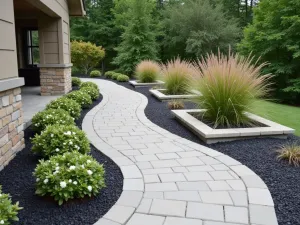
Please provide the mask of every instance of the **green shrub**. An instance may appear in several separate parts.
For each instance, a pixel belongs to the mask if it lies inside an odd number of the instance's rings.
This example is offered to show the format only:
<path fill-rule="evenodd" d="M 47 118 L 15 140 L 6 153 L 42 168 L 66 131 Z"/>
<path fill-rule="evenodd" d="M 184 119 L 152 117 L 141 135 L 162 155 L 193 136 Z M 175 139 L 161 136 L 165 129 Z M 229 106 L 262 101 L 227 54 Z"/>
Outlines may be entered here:
<path fill-rule="evenodd" d="M 113 75 L 113 74 L 117 73 L 113 71 L 108 71 L 103 75 L 107 78 L 110 78 L 111 79 Z"/>
<path fill-rule="evenodd" d="M 39 112 L 33 116 L 32 120 L 32 124 L 33 130 L 37 131 L 35 132 L 40 132 L 44 130 L 47 126 L 52 125 L 58 124 L 63 125 L 75 125 L 74 118 L 70 116 L 70 114 L 66 111 L 62 109 L 49 109 Z"/>
<path fill-rule="evenodd" d="M 72 77 L 72 86 L 81 86 L 79 85 L 83 82 L 81 82 L 80 78 L 76 77 Z"/>
<path fill-rule="evenodd" d="M 99 91 L 99 89 L 98 85 L 92 82 L 83 82 L 80 87 L 80 88 L 87 87 L 91 87 Z"/>
<path fill-rule="evenodd" d="M 92 87 L 83 87 L 79 89 L 81 90 L 80 91 L 84 92 L 88 94 L 89 94 L 92 99 L 93 100 L 97 100 L 99 98 L 100 94 L 98 90 Z"/>
<path fill-rule="evenodd" d="M 72 125 L 53 125 L 47 127 L 40 135 L 36 134 L 32 140 L 33 145 L 32 150 L 33 152 L 43 156 L 44 157 L 50 157 L 54 155 L 60 155 L 66 152 L 77 151 L 83 154 L 90 153 L 90 145 L 85 133 L 76 126 Z"/>
<path fill-rule="evenodd" d="M 135 73 L 137 78 L 139 82 L 144 83 L 151 83 L 156 81 L 158 77 L 160 72 L 160 68 L 159 64 L 153 61 L 149 60 L 145 60 L 141 62 L 136 66 L 136 71 Z"/>
<path fill-rule="evenodd" d="M 300 163 L 300 146 L 295 143 L 287 145 L 286 145 L 281 148 L 282 149 L 277 150 L 278 154 L 278 160 L 288 160 L 289 164 L 291 164 L 298 167 Z"/>
<path fill-rule="evenodd" d="M 2 193 L 2 188 L 0 185 L 0 224 L 3 224 L 8 225 L 13 221 L 17 221 L 19 220 L 17 216 L 18 212 L 18 211 L 22 209 L 22 207 L 19 207 L 19 202 L 17 202 L 14 204 L 12 204 L 11 196 L 8 194 L 6 194 Z"/>
<path fill-rule="evenodd" d="M 42 196 L 51 196 L 58 202 L 59 206 L 70 199 L 81 198 L 88 196 L 92 196 L 98 194 L 100 190 L 105 186 L 105 181 L 104 177 L 105 171 L 102 164 L 101 165 L 89 155 L 83 155 L 76 151 L 72 152 L 68 152 L 62 155 L 52 156 L 48 161 L 40 160 L 40 161 L 35 170 L 34 175 L 36 178 L 36 194 Z"/>
<path fill-rule="evenodd" d="M 165 83 L 164 85 L 166 89 L 167 94 L 172 95 L 178 95 L 187 94 L 189 91 L 191 82 L 191 78 L 197 74 L 198 73 L 195 67 L 190 63 L 186 61 L 182 60 L 178 59 L 167 62 L 165 65 L 162 65 L 162 72 L 161 72 L 163 80 Z"/>
<path fill-rule="evenodd" d="M 117 80 L 118 76 L 123 74 L 118 73 L 114 73 L 112 76 L 113 81 L 114 80 Z"/>
<path fill-rule="evenodd" d="M 83 108 L 89 108 L 92 103 L 92 100 L 90 95 L 86 93 L 82 92 L 84 91 L 78 90 L 80 91 L 75 91 L 71 92 L 64 97 L 66 97 L 75 101 Z"/>
<path fill-rule="evenodd" d="M 261 75 L 260 71 L 265 64 L 257 65 L 252 63 L 252 57 L 244 58 L 229 52 L 228 56 L 220 53 L 217 55 L 211 54 L 207 55 L 206 59 L 202 58 L 198 63 L 200 76 L 197 82 L 196 89 L 203 95 L 195 99 L 200 108 L 205 109 L 204 119 L 211 123 L 216 127 L 220 126 L 227 127 L 247 125 L 251 125 L 251 121 L 245 114 L 245 112 L 251 110 L 253 108 L 252 103 L 258 98 L 265 96 L 268 91 L 268 84 L 267 82 L 270 77 L 269 75 Z"/>
<path fill-rule="evenodd" d="M 92 72 L 91 70 L 90 77 L 100 77 L 101 76 L 101 72 L 98 70 L 93 70 Z"/>
<path fill-rule="evenodd" d="M 129 81 L 129 77 L 126 75 L 118 75 L 117 80 L 117 81 L 122 82 L 128 82 Z"/>
<path fill-rule="evenodd" d="M 81 112 L 81 108 L 80 104 L 79 104 L 75 101 L 66 97 L 61 97 L 57 99 L 50 102 L 46 107 L 46 109 L 63 109 L 69 113 L 71 117 L 72 116 L 75 119 L 79 118 Z"/>

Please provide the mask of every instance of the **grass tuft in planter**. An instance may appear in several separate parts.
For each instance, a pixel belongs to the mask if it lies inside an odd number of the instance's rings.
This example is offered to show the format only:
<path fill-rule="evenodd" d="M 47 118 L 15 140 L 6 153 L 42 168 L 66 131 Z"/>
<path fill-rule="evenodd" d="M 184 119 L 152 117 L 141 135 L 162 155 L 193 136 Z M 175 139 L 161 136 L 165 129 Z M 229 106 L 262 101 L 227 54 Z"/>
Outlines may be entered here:
<path fill-rule="evenodd" d="M 105 171 L 102 165 L 90 156 L 81 154 L 75 150 L 74 152 L 70 152 L 60 155 L 53 156 L 47 161 L 42 160 L 41 159 L 34 172 L 34 176 L 36 177 L 36 194 L 42 196 L 51 196 L 61 205 L 65 202 L 71 199 L 95 196 L 105 185 L 105 181 L 104 177 Z"/>
<path fill-rule="evenodd" d="M 75 91 L 71 92 L 70 93 L 66 95 L 66 97 L 75 101 L 83 108 L 89 108 L 92 103 L 92 100 L 90 95 L 80 90 L 79 91 Z"/>
<path fill-rule="evenodd" d="M 96 77 L 100 77 L 101 76 L 101 72 L 98 70 L 94 70 L 90 72 L 90 77 L 93 77 L 91 78 Z"/>
<path fill-rule="evenodd" d="M 166 94 L 171 95 L 183 95 L 188 93 L 190 89 L 191 82 L 191 78 L 196 76 L 199 73 L 195 67 L 190 63 L 184 60 L 178 58 L 174 60 L 173 60 L 161 65 L 161 72 L 162 78 L 165 83 L 164 85 L 166 89 Z"/>
<path fill-rule="evenodd" d="M 0 224 L 8 225 L 13 221 L 19 221 L 18 216 L 17 218 L 18 212 L 18 211 L 22 209 L 22 207 L 19 207 L 19 202 L 17 202 L 14 204 L 12 204 L 11 196 L 8 194 L 2 193 L 2 188 L 0 185 Z"/>
<path fill-rule="evenodd" d="M 80 78 L 76 77 L 72 77 L 72 86 L 76 86 L 76 87 L 81 85 L 82 82 L 81 82 Z"/>
<path fill-rule="evenodd" d="M 135 74 L 138 81 L 138 82 L 145 83 L 151 83 L 156 82 L 157 79 L 160 73 L 160 68 L 159 64 L 153 61 L 149 60 L 144 60 L 137 65 L 136 68 Z"/>
<path fill-rule="evenodd" d="M 57 99 L 50 102 L 46 107 L 46 109 L 63 109 L 69 113 L 71 117 L 72 116 L 75 119 L 79 118 L 81 112 L 81 108 L 80 104 L 79 104 L 74 100 L 70 99 L 66 97 L 61 97 Z"/>
<path fill-rule="evenodd" d="M 100 94 L 98 90 L 92 87 L 84 87 L 80 88 L 80 90 L 81 91 L 88 94 L 91 98 L 93 100 L 97 100 L 99 98 Z"/>
<path fill-rule="evenodd" d="M 85 133 L 77 127 L 73 125 L 63 126 L 65 125 L 53 125 L 47 127 L 40 135 L 36 134 L 32 140 L 33 145 L 32 152 L 36 153 L 44 157 L 50 157 L 54 155 L 64 154 L 64 153 L 73 151 L 77 151 L 83 154 L 90 153 L 90 145 Z"/>
<path fill-rule="evenodd" d="M 177 100 L 173 100 L 169 102 L 168 103 L 167 105 L 170 110 L 184 109 L 185 107 L 184 102 L 182 101 Z"/>
<path fill-rule="evenodd" d="M 33 116 L 32 121 L 32 126 L 34 131 L 39 132 L 43 131 L 47 126 L 52 125 L 58 124 L 61 125 L 75 125 L 74 118 L 70 116 L 70 114 L 66 111 L 62 109 L 49 109 L 39 112 Z"/>
<path fill-rule="evenodd" d="M 90 81 L 86 82 L 83 82 L 80 86 L 80 88 L 87 87 L 91 87 L 97 89 L 99 92 L 99 88 L 98 85 L 92 82 L 88 82 Z"/>
<path fill-rule="evenodd" d="M 246 111 L 251 111 L 252 104 L 255 100 L 264 96 L 268 93 L 269 89 L 268 87 L 270 83 L 268 81 L 271 76 L 269 74 L 265 75 L 261 75 L 261 70 L 266 64 L 264 63 L 258 66 L 257 62 L 253 62 L 253 57 L 250 56 L 247 58 L 234 54 L 229 51 L 229 55 L 225 55 L 219 52 L 218 55 L 210 54 L 198 61 L 199 71 L 200 75 L 196 81 L 195 88 L 203 95 L 195 99 L 195 101 L 201 109 L 206 109 L 206 111 L 203 115 L 204 120 L 212 124 L 214 128 L 220 127 L 238 127 L 246 125 L 251 125 L 251 121 L 245 114 Z"/>
<path fill-rule="evenodd" d="M 294 144 L 286 145 L 281 148 L 282 149 L 277 150 L 278 154 L 278 160 L 286 160 L 291 164 L 298 167 L 300 163 L 300 146 L 295 143 Z"/>

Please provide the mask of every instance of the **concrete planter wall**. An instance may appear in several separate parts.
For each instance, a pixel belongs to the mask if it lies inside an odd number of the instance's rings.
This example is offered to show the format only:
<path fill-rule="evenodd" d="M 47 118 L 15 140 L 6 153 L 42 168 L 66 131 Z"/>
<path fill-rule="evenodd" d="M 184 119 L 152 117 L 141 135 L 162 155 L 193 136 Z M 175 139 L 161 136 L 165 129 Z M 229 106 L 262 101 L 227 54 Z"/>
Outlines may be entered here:
<path fill-rule="evenodd" d="M 201 95 L 201 93 L 196 91 L 197 90 L 193 90 L 192 89 L 191 94 L 179 95 L 166 95 L 162 92 L 166 90 L 167 89 L 151 89 L 150 91 L 153 96 L 154 96 L 161 101 L 173 100 L 178 99 L 190 99 L 195 98 Z"/>
<path fill-rule="evenodd" d="M 165 83 L 163 81 L 157 80 L 156 82 L 150 83 L 143 83 L 139 82 L 136 80 L 132 80 L 128 82 L 135 87 L 146 87 L 148 86 L 150 87 L 162 85 Z"/>
<path fill-rule="evenodd" d="M 286 138 L 288 134 L 293 134 L 295 130 L 266 119 L 250 113 L 247 113 L 247 116 L 253 120 L 259 123 L 266 125 L 266 127 L 240 128 L 218 129 L 214 129 L 210 127 L 196 118 L 189 113 L 200 113 L 206 111 L 203 109 L 194 109 L 190 110 L 172 110 L 173 115 L 185 126 L 198 136 L 202 140 L 208 144 L 220 142 L 230 141 L 249 138 L 267 137 Z"/>

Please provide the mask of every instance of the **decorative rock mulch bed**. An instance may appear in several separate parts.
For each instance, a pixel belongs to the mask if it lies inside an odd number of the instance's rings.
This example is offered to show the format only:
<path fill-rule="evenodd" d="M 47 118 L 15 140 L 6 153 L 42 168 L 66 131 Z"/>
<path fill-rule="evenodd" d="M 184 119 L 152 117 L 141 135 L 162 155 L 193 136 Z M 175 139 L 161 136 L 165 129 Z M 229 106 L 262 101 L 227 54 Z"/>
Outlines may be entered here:
<path fill-rule="evenodd" d="M 79 200 L 72 200 L 60 206 L 50 198 L 35 196 L 35 180 L 32 174 L 39 159 L 30 152 L 32 145 L 29 140 L 34 134 L 30 126 L 25 131 L 25 138 L 26 148 L 19 152 L 15 158 L 0 173 L 0 183 L 3 188 L 3 192 L 12 194 L 13 202 L 19 201 L 20 205 L 23 209 L 19 212 L 18 216 L 20 221 L 12 224 L 33 225 L 91 225 L 98 221 L 115 203 L 119 198 L 122 192 L 123 182 L 123 177 L 120 169 L 111 159 L 107 157 L 91 145 L 91 154 L 98 162 L 104 165 L 105 171 L 105 176 L 106 188 L 103 188 L 96 197 L 86 198 Z M 83 110 L 80 117 L 76 122 L 77 126 L 81 128 L 82 121 L 87 112 L 102 101 L 101 97 L 94 102 L 90 109 Z"/>
<path fill-rule="evenodd" d="M 231 142 L 209 145 L 210 148 L 217 150 L 234 158 L 247 166 L 260 176 L 267 185 L 272 195 L 275 204 L 275 208 L 279 224 L 282 225 L 300 225 L 299 217 L 300 213 L 300 186 L 299 182 L 300 178 L 300 168 L 291 166 L 286 161 L 279 162 L 276 158 L 277 156 L 275 150 L 285 144 L 293 142 L 298 142 L 300 145 L 300 137 L 290 135 L 286 140 L 270 138 L 252 139 L 235 141 Z M 174 119 L 174 117 L 168 108 L 166 102 L 161 102 L 151 95 L 147 87 L 136 89 L 128 83 L 122 83 L 113 81 L 125 87 L 145 95 L 148 99 L 148 104 L 145 110 L 145 114 L 152 122 L 176 135 L 183 137 L 194 142 L 206 145 L 195 135 Z M 185 102 L 185 109 L 192 109 L 196 108 L 194 103 L 189 102 Z"/>

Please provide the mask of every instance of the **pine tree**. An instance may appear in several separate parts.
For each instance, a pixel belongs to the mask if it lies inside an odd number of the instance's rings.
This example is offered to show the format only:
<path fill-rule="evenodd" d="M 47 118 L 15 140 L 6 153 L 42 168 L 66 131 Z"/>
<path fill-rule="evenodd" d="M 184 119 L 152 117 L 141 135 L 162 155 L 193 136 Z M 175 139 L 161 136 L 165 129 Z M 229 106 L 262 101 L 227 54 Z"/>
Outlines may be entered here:
<path fill-rule="evenodd" d="M 143 60 L 148 59 L 157 60 L 158 48 L 156 41 L 156 38 L 158 33 L 156 28 L 153 22 L 152 13 L 156 5 L 154 1 L 150 0 L 134 0 L 130 2 L 131 6 L 128 10 L 126 18 L 128 18 L 127 25 L 123 34 L 122 35 L 122 41 L 120 45 L 115 49 L 118 54 L 113 63 L 119 67 L 120 71 L 129 75 L 131 75 L 135 67 L 139 62 Z"/>

